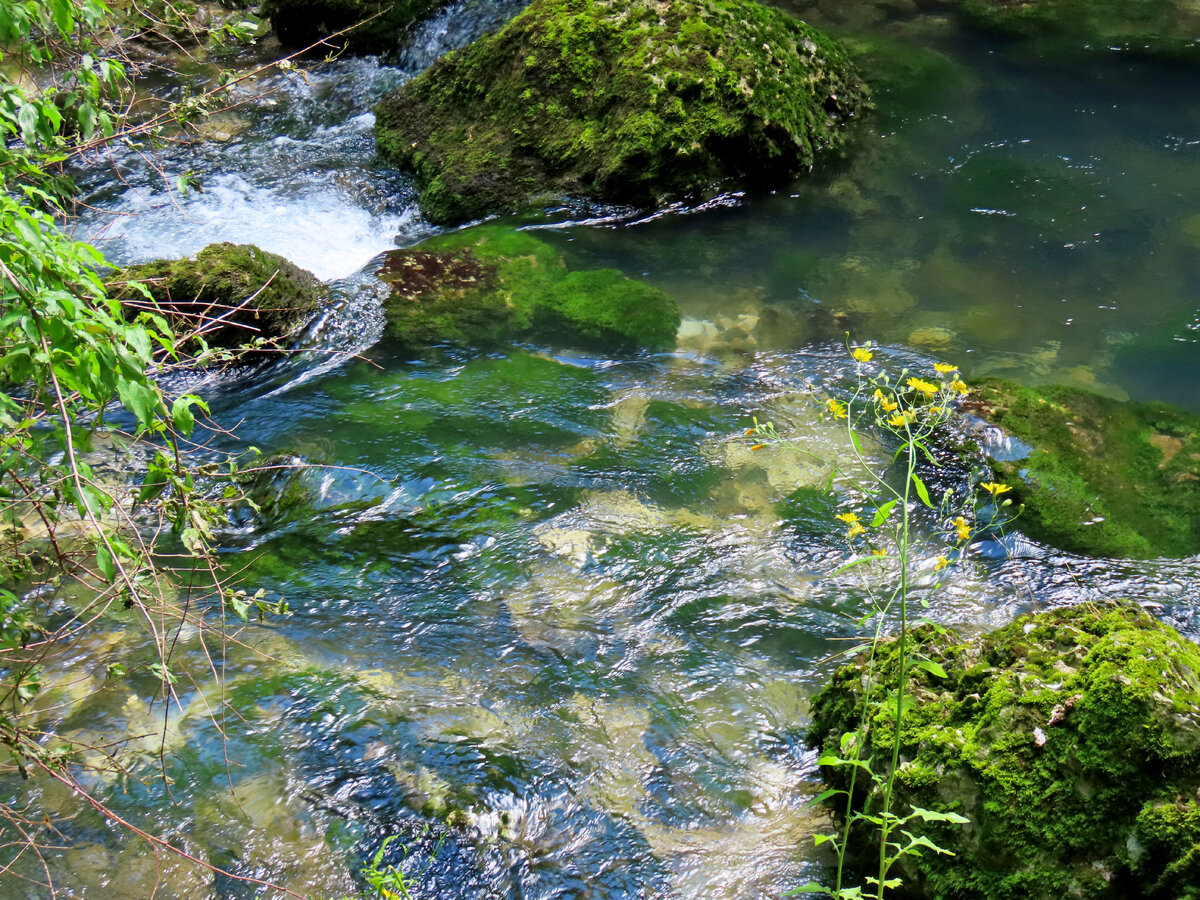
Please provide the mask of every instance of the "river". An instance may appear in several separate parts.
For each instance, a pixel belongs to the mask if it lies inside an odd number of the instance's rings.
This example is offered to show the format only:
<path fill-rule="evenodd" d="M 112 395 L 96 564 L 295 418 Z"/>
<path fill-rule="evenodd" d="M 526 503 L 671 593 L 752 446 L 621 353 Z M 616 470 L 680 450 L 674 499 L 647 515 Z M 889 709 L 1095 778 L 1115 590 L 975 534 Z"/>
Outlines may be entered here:
<path fill-rule="evenodd" d="M 784 503 L 831 483 L 845 494 L 853 487 L 804 450 L 828 457 L 847 448 L 813 397 L 853 376 L 841 333 L 880 344 L 879 362 L 894 369 L 951 359 L 969 379 L 994 374 L 1200 408 L 1200 105 L 1200 70 L 1119 52 L 1060 54 L 966 32 L 943 9 L 877 13 L 852 24 L 803 3 L 791 6 L 814 22 L 864 34 L 906 64 L 881 84 L 853 157 L 770 195 L 727 194 L 703 206 L 648 214 L 576 204 L 517 221 L 562 251 L 571 267 L 613 266 L 670 292 L 686 317 L 676 353 L 612 359 L 543 347 L 407 358 L 380 338 L 378 297 L 366 272 L 379 253 L 437 233 L 416 212 L 411 182 L 374 159 L 371 104 L 386 91 L 521 5 L 467 1 L 435 17 L 395 59 L 343 59 L 256 78 L 231 116 L 246 130 L 231 140 L 170 145 L 153 162 L 123 150 L 78 173 L 92 207 L 78 229 L 119 263 L 185 255 L 219 239 L 257 243 L 332 282 L 340 299 L 298 358 L 276 370 L 204 384 L 217 423 L 237 433 L 210 439 L 217 450 L 251 444 L 305 466 L 282 478 L 290 502 L 223 535 L 229 578 L 289 601 L 291 615 L 247 627 L 221 651 L 185 631 L 178 646 L 179 700 L 167 714 L 167 786 L 154 777 L 159 738 L 134 740 L 148 764 L 147 780 L 99 778 L 92 785 L 118 813 L 222 868 L 330 900 L 356 890 L 355 873 L 393 835 L 383 860 L 410 872 L 415 897 L 731 900 L 773 896 L 826 871 L 811 836 L 828 824 L 807 802 L 817 791 L 815 756 L 802 745 L 808 699 L 864 630 L 859 621 L 885 580 L 834 572 L 849 557 L 828 517 Z M 1200 631 L 1198 560 L 1117 561 L 1074 558 L 1013 535 L 981 541 L 935 590 L 936 531 L 918 534 L 918 591 L 932 620 L 971 629 L 995 627 L 1032 608 L 1105 597 L 1133 597 L 1193 636 Z M 256 898 L 258 888 L 163 857 L 47 787 L 32 787 L 32 799 L 71 819 L 58 825 L 69 849 L 45 851 L 61 897 L 121 897 Z M 104 660 L 150 657 L 117 619 L 70 650 L 39 703 L 73 702 L 59 727 L 74 736 L 146 735 L 164 720 L 148 672 L 96 693 Z M 751 454 L 736 438 L 754 417 L 772 420 L 796 444 Z M 198 172 L 204 191 L 180 198 L 167 188 L 184 171 Z"/>

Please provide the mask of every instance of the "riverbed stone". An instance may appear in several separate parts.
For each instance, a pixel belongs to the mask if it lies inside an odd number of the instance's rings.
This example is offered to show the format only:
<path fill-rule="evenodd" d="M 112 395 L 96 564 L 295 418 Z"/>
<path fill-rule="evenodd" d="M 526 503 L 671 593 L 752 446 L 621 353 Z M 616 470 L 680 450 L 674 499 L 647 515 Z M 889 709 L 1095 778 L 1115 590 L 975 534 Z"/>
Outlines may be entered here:
<path fill-rule="evenodd" d="M 1200 53 L 1197 37 L 1200 32 L 1200 8 L 1187 0 L 1141 0 L 1131 3 L 1124 0 L 1027 0 L 1017 3 L 1006 0 L 955 0 L 964 17 L 976 25 L 1005 34 L 1097 50 L 1116 49 L 1155 55 L 1197 57 Z"/>
<path fill-rule="evenodd" d="M 223 243 L 211 244 L 192 257 L 179 260 L 159 260 L 127 268 L 109 283 L 115 295 L 131 314 L 144 309 L 163 315 L 177 335 L 186 337 L 202 323 L 222 320 L 212 328 L 205 324 L 203 339 L 211 348 L 248 349 L 257 345 L 284 346 L 310 321 L 328 296 L 328 288 L 313 275 L 281 257 L 247 244 Z M 196 340 L 185 340 L 184 352 L 193 352 L 200 346 Z M 150 297 L 129 286 L 131 281 L 144 285 Z"/>
<path fill-rule="evenodd" d="M 867 106 L 868 92 L 845 53 L 832 39 L 782 12 L 749 0 L 630 0 L 536 0 L 506 26 L 449 55 L 383 99 L 375 111 L 380 155 L 417 175 L 422 212 L 434 223 L 453 223 L 520 208 L 541 198 L 566 195 L 652 207 L 669 198 L 706 196 L 730 184 L 771 186 L 811 168 L 822 153 L 843 151 L 849 139 L 846 124 Z"/>
<path fill-rule="evenodd" d="M 680 317 L 676 302 L 659 289 L 609 269 L 569 271 L 556 249 L 526 233 L 502 226 L 484 226 L 434 238 L 407 250 L 388 253 L 377 275 L 392 288 L 384 303 L 388 335 L 406 347 L 417 349 L 448 342 L 486 348 L 525 339 L 563 343 L 604 351 L 663 350 L 673 347 Z"/>
<path fill-rule="evenodd" d="M 1070 551 L 1095 556 L 1140 558 L 1190 556 L 1200 552 L 1200 415 L 1163 403 L 1122 402 L 1077 388 L 1058 386 L 1030 388 L 999 379 L 985 379 L 975 384 L 965 409 L 1033 447 L 1026 459 L 990 461 L 994 479 L 1012 485 L 1014 502 L 1026 506 L 1015 525 L 1031 537 Z"/>
<path fill-rule="evenodd" d="M 445 4 L 447 0 L 264 0 L 260 8 L 261 14 L 269 19 L 282 43 L 290 47 L 304 47 L 356 25 L 351 31 L 332 39 L 332 46 L 344 46 L 354 53 L 384 53 L 395 49 L 411 27 Z"/>
<path fill-rule="evenodd" d="M 900 729 L 900 759 L 892 811 L 904 816 L 914 807 L 965 815 L 969 825 L 909 823 L 955 856 L 930 853 L 904 859 L 898 870 L 910 895 L 934 898 L 986 897 L 992 900 L 1194 898 L 1200 879 L 1200 648 L 1134 604 L 1083 605 L 1027 615 L 988 635 L 968 638 L 927 624 L 909 633 L 906 694 L 912 701 Z M 886 775 L 896 732 L 894 694 L 900 679 L 900 642 L 892 639 L 875 648 L 872 677 L 868 682 L 869 652 L 835 673 L 831 684 L 813 699 L 809 744 L 840 755 L 863 720 L 867 727 L 859 758 L 872 758 L 875 772 Z M 879 804 L 881 787 L 858 774 L 856 803 Z M 851 831 L 855 852 L 877 856 L 877 834 Z M 852 770 L 845 766 L 822 766 L 828 784 L 845 790 Z"/>

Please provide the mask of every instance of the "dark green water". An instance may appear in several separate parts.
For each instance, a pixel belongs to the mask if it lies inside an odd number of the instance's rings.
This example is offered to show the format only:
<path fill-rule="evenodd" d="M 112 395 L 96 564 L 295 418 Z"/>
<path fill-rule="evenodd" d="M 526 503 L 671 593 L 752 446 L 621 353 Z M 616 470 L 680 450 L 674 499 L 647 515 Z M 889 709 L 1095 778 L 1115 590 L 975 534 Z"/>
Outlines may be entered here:
<path fill-rule="evenodd" d="M 170 151 L 166 167 L 204 168 L 208 191 L 174 208 L 151 173 L 123 157 L 123 185 L 103 165 L 85 174 L 98 200 L 126 213 L 105 247 L 119 259 L 188 252 L 218 238 L 254 241 L 338 281 L 345 303 L 313 342 L 322 349 L 362 350 L 359 360 L 318 353 L 273 376 L 205 386 L 220 424 L 238 427 L 239 440 L 309 465 L 284 479 L 290 505 L 225 534 L 230 575 L 291 602 L 291 617 L 246 629 L 222 655 L 186 630 L 179 643 L 180 698 L 169 714 L 170 785 L 99 778 L 93 787 L 124 816 L 226 869 L 327 899 L 355 889 L 355 870 L 392 834 L 389 861 L 419 875 L 416 896 L 444 898 L 768 898 L 823 871 L 810 837 L 825 824 L 805 803 L 815 792 L 815 759 L 802 745 L 807 706 L 887 578 L 833 573 L 848 556 L 831 519 L 854 485 L 835 478 L 838 501 L 818 500 L 832 470 L 803 451 L 844 458 L 847 442 L 819 413 L 823 395 L 851 375 L 841 335 L 883 344 L 884 366 L 959 362 L 968 377 L 997 373 L 1200 407 L 1196 377 L 1200 220 L 1200 77 L 1195 70 L 1121 55 L 1063 57 L 990 41 L 923 12 L 841 20 L 902 66 L 882 81 L 856 156 L 786 190 L 643 218 L 611 210 L 561 210 L 530 223 L 575 266 L 613 265 L 671 291 L 686 314 L 677 353 L 615 361 L 533 346 L 490 356 L 466 352 L 414 362 L 373 341 L 379 318 L 357 269 L 383 248 L 431 233 L 414 213 L 404 177 L 379 168 L 371 156 L 369 98 L 503 12 L 479 3 L 441 18 L 400 66 L 350 60 L 275 83 L 274 101 L 256 105 L 240 141 Z M 934 620 L 982 629 L 1033 606 L 1130 595 L 1195 634 L 1196 560 L 1132 563 L 1067 557 L 1014 536 L 980 543 L 940 590 L 928 590 L 940 540 L 926 527 L 918 535 L 918 591 Z M 252 898 L 256 888 L 153 855 L 62 795 L 40 786 L 34 799 L 74 819 L 59 826 L 68 849 L 46 852 L 62 897 L 115 898 L 173 897 Z M 106 660 L 151 658 L 123 622 L 111 622 L 47 673 L 46 714 L 81 739 L 125 728 L 131 737 L 152 733 L 163 717 L 148 673 L 100 689 Z M 736 437 L 754 416 L 771 419 L 801 447 L 750 452 Z M 138 738 L 127 752 L 152 776 L 161 738 Z M 45 897 L 35 888 L 0 886 L 0 896 Z"/>

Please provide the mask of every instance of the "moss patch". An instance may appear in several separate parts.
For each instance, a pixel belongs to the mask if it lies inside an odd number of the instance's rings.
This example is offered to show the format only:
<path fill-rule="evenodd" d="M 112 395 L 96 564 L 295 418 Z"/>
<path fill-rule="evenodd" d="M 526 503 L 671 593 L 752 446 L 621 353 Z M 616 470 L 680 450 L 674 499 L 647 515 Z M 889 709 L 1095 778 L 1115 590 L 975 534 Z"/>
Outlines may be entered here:
<path fill-rule="evenodd" d="M 366 23 L 335 40 L 357 53 L 383 53 L 396 49 L 405 33 L 415 24 L 445 4 L 445 0 L 263 0 L 261 14 L 269 18 L 281 41 L 288 46 L 305 47 L 362 21 Z"/>
<path fill-rule="evenodd" d="M 1195 897 L 1200 860 L 1200 813 L 1197 809 L 1200 769 L 1200 648 L 1133 605 L 1088 605 L 1025 616 L 988 636 L 970 640 L 924 625 L 909 636 L 908 653 L 940 663 L 947 677 L 911 669 L 907 690 L 915 701 L 900 731 L 902 765 L 897 778 L 898 811 L 913 805 L 965 814 L 972 824 L 931 829 L 928 835 L 957 856 L 924 855 L 906 875 L 931 898 L 987 897 L 992 900 Z M 877 650 L 874 687 L 864 690 L 865 657 L 839 671 L 813 702 L 809 744 L 836 752 L 842 735 L 854 731 L 864 712 L 869 728 L 864 756 L 889 761 L 895 732 L 894 707 L 880 702 L 899 682 L 899 643 L 891 640 Z M 827 767 L 822 772 L 832 785 L 846 787 L 850 769 Z M 863 794 L 859 802 L 878 802 L 878 796 Z"/>
<path fill-rule="evenodd" d="M 966 408 L 1035 448 L 1027 459 L 992 463 L 996 479 L 1014 485 L 1014 498 L 1027 506 L 1017 525 L 1032 537 L 1074 552 L 1113 557 L 1189 556 L 1200 552 L 1200 416 L 1162 403 L 1124 403 L 1077 389 L 1062 387 L 1022 388 L 1010 382 L 990 379 L 977 384 Z"/>
<path fill-rule="evenodd" d="M 517 208 L 548 192 L 649 206 L 665 197 L 702 195 L 731 180 L 749 184 L 771 183 L 811 167 L 821 151 L 840 151 L 846 143 L 845 122 L 866 105 L 866 90 L 842 50 L 826 36 L 781 12 L 747 0 L 629 0 L 536 0 L 507 26 L 446 57 L 384 99 L 376 109 L 379 153 L 418 176 L 423 213 L 434 222 L 457 222 Z"/>
<path fill-rule="evenodd" d="M 1200 49 L 1195 40 L 1200 31 L 1200 9 L 1186 0 L 1019 0 L 956 0 L 964 16 L 979 26 L 1011 35 L 1054 41 L 1060 44 L 1075 44 L 1101 50 L 1117 47 L 1131 51 L 1173 56 L 1196 56 Z"/>
<path fill-rule="evenodd" d="M 569 271 L 555 249 L 525 233 L 500 226 L 486 226 L 432 239 L 411 249 L 389 253 L 377 275 L 391 286 L 391 293 L 384 303 L 389 335 L 409 348 L 421 348 L 448 342 L 486 348 L 525 339 L 571 344 L 599 350 L 664 349 L 672 348 L 680 317 L 676 303 L 658 288 L 631 280 L 614 270 Z"/>
<path fill-rule="evenodd" d="M 277 344 L 285 342 L 313 317 L 329 291 L 315 276 L 278 256 L 251 245 L 211 244 L 192 258 L 180 260 L 160 260 L 124 269 L 118 281 L 111 282 L 116 297 L 132 311 L 154 306 L 154 311 L 164 315 L 176 333 L 184 336 L 204 322 L 221 317 L 223 323 L 204 332 L 203 337 L 212 348 L 240 348 L 262 339 Z M 140 282 L 150 291 L 151 299 L 125 286 L 130 281 Z M 184 350 L 195 350 L 195 341 L 186 342 Z"/>

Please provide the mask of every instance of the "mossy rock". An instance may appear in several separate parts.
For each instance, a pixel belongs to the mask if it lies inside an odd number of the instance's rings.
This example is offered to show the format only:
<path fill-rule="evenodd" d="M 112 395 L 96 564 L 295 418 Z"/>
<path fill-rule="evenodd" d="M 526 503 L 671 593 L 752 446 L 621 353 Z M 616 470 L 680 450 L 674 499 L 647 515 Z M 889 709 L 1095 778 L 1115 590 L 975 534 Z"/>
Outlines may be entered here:
<path fill-rule="evenodd" d="M 909 895 L 941 899 L 1015 900 L 1197 898 L 1200 889 L 1200 648 L 1134 605 L 1085 605 L 1024 616 L 988 636 L 966 639 L 934 626 L 921 626 L 909 635 L 907 694 L 913 702 L 903 719 L 893 812 L 904 816 L 913 806 L 968 817 L 969 825 L 922 825 L 918 830 L 956 856 L 933 854 L 905 858 L 902 875 Z M 862 757 L 876 760 L 876 771 L 885 774 L 896 732 L 894 692 L 900 677 L 900 643 L 892 639 L 876 648 L 871 691 L 866 690 L 867 656 L 835 673 L 832 683 L 813 699 L 809 745 L 834 753 L 865 717 L 867 728 Z M 859 773 L 856 802 L 877 808 L 881 792 Z M 847 790 L 851 768 L 826 766 L 821 771 L 831 786 Z M 878 853 L 874 834 L 855 833 L 854 850 L 865 860 Z M 929 669 L 913 667 L 913 660 L 931 660 Z"/>
<path fill-rule="evenodd" d="M 1067 47 L 1074 43 L 1082 49 L 1108 50 L 1112 48 L 1165 56 L 1200 57 L 1200 8 L 1186 0 L 1007 0 L 956 0 L 956 4 L 965 17 L 975 25 L 1001 33 Z"/>
<path fill-rule="evenodd" d="M 1144 558 L 1160 556 L 1183 557 L 1200 553 L 1200 416 L 1167 404 L 1121 402 L 1075 388 L 1059 387 L 1024 388 L 1003 380 L 984 380 L 977 384 L 964 407 L 1034 448 L 1024 459 L 991 462 L 995 479 L 1012 485 L 1014 502 L 1026 504 L 1016 526 L 1034 538 L 1072 552 L 1098 556 Z"/>
<path fill-rule="evenodd" d="M 211 244 L 190 259 L 160 260 L 127 268 L 110 284 L 115 296 L 132 312 L 148 309 L 163 315 L 178 335 L 186 335 L 203 322 L 221 318 L 221 324 L 204 331 L 203 338 L 210 347 L 225 349 L 245 348 L 263 342 L 275 346 L 283 345 L 311 320 L 329 294 L 326 286 L 311 274 L 279 256 L 250 245 Z M 145 285 L 152 299 L 126 285 L 135 281 Z M 197 342 L 188 340 L 183 350 L 194 351 Z"/>
<path fill-rule="evenodd" d="M 264 0 L 260 8 L 261 15 L 269 18 L 281 42 L 291 47 L 305 47 L 360 23 L 364 24 L 334 39 L 334 43 L 345 46 L 355 53 L 384 53 L 397 48 L 403 37 L 414 25 L 445 4 L 446 0 Z"/>
<path fill-rule="evenodd" d="M 404 346 L 416 349 L 447 342 L 487 348 L 525 339 L 564 343 L 605 351 L 662 350 L 672 348 L 681 317 L 675 301 L 656 287 L 629 279 L 615 270 L 586 270 L 569 272 L 557 250 L 527 234 L 501 226 L 485 226 L 431 239 L 411 249 L 389 253 L 377 275 L 393 289 L 384 303 L 389 335 Z"/>
<path fill-rule="evenodd" d="M 681 0 L 669 4 L 648 0 L 536 0 L 505 27 L 448 56 L 385 98 L 376 108 L 378 148 L 384 157 L 417 174 L 422 212 L 433 222 L 452 223 L 517 209 L 542 196 L 564 194 L 649 207 L 667 198 L 706 196 L 726 184 L 771 185 L 812 167 L 821 151 L 841 151 L 847 143 L 846 123 L 867 105 L 867 92 L 845 53 L 828 37 L 784 13 L 748 0 Z"/>

